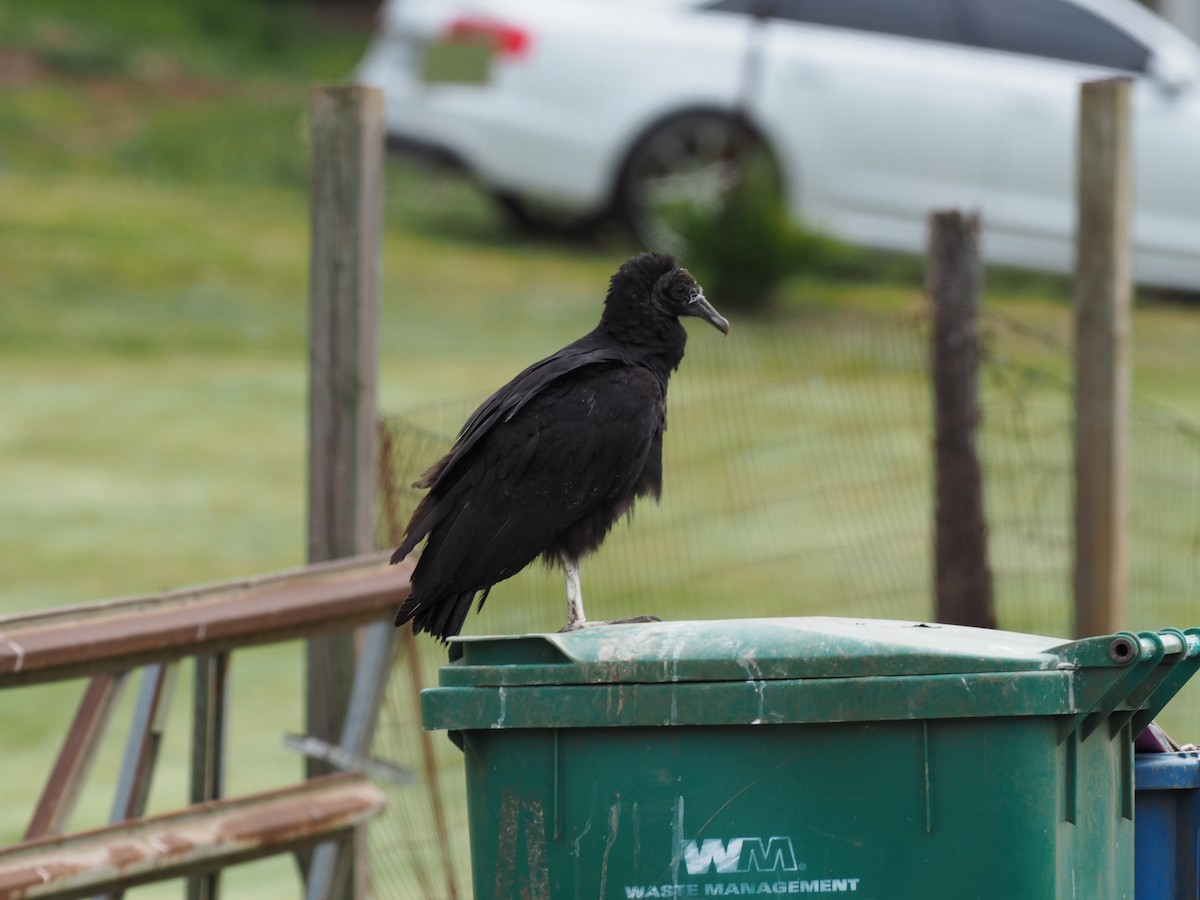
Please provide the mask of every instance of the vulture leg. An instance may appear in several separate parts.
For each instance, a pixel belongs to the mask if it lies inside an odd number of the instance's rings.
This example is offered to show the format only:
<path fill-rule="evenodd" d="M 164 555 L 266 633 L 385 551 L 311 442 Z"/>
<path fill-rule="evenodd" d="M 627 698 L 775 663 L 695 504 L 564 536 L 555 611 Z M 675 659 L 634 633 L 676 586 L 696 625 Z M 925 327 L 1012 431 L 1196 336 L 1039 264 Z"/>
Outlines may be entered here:
<path fill-rule="evenodd" d="M 578 560 L 567 558 L 564 554 L 561 558 L 561 563 L 564 571 L 567 597 L 567 622 L 562 631 L 572 631 L 585 627 L 587 623 L 583 605 L 580 581 L 580 568 Z"/>

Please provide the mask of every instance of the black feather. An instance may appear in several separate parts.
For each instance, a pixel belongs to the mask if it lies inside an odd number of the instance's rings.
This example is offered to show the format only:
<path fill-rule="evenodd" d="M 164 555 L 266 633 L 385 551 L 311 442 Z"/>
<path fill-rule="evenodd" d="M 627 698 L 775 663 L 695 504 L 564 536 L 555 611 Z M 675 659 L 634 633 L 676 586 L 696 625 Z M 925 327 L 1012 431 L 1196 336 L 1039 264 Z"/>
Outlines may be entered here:
<path fill-rule="evenodd" d="M 590 333 L 523 371 L 484 402 L 465 423 L 452 449 L 415 483 L 429 490 L 414 512 L 392 562 L 398 562 L 428 539 L 412 575 L 412 592 L 395 617 L 397 626 L 412 620 L 415 631 L 426 631 L 444 641 L 460 632 L 474 597 L 482 592 L 481 605 L 492 585 L 517 573 L 540 555 L 549 562 L 576 561 L 598 547 L 615 523 L 641 495 L 660 496 L 662 438 L 666 423 L 666 391 L 670 374 L 681 362 L 687 337 L 678 317 L 698 315 L 727 333 L 729 325 L 708 304 L 692 277 L 665 254 L 644 254 L 627 261 L 611 279 L 600 324 Z"/>

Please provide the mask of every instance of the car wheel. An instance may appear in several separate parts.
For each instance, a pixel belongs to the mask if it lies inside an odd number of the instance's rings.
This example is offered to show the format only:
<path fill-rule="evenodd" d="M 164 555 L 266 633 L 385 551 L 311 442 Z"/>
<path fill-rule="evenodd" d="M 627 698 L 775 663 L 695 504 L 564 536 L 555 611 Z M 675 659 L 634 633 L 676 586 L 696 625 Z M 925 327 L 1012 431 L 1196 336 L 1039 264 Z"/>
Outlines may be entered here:
<path fill-rule="evenodd" d="M 521 231 L 536 235 L 586 236 L 596 229 L 603 217 L 599 215 L 581 213 L 552 204 L 504 192 L 496 192 L 493 196 L 509 224 Z"/>
<path fill-rule="evenodd" d="M 761 155 L 770 169 L 772 179 L 778 184 L 777 169 L 760 137 L 751 128 L 730 115 L 716 112 L 691 112 L 665 120 L 650 130 L 636 145 L 628 156 L 618 183 L 616 201 L 618 211 L 639 241 L 648 248 L 679 254 L 686 248 L 681 229 L 683 220 L 697 211 L 715 213 L 732 188 L 740 181 L 747 159 Z"/>

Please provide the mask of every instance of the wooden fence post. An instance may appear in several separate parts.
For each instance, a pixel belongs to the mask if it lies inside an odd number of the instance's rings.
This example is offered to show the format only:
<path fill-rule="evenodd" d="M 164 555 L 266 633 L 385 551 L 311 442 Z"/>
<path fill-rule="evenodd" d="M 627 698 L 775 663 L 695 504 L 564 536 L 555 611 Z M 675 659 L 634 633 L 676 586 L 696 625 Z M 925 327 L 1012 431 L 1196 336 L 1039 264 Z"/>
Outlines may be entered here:
<path fill-rule="evenodd" d="M 1075 551 L 1074 572 L 1075 634 L 1080 637 L 1111 633 L 1123 627 L 1126 571 L 1127 443 L 1130 378 L 1130 311 L 1132 292 L 1130 236 L 1132 208 L 1131 79 L 1119 78 L 1081 85 L 1077 196 L 1077 251 L 1074 293 L 1075 341 Z"/>
<path fill-rule="evenodd" d="M 311 248 L 308 539 L 309 563 L 369 552 L 375 548 L 375 465 L 377 349 L 381 260 L 384 143 L 381 94 L 378 89 L 351 84 L 316 87 L 312 98 L 311 143 Z M 355 644 L 353 631 L 308 641 L 306 653 L 306 732 L 329 744 L 338 744 L 350 701 L 355 664 Z M 355 876 L 349 872 L 328 887 L 332 896 L 351 896 Z M 310 779 L 333 770 L 324 760 L 306 759 L 307 774 Z"/>
<path fill-rule="evenodd" d="M 980 420 L 978 389 L 979 340 L 977 331 L 980 275 L 978 252 L 979 218 L 955 211 L 932 212 L 929 221 L 927 284 L 932 310 L 931 364 L 934 399 L 935 439 L 935 520 L 934 553 L 935 613 L 938 622 L 992 628 L 996 627 L 983 500 L 982 473 L 977 450 L 977 433 Z"/>

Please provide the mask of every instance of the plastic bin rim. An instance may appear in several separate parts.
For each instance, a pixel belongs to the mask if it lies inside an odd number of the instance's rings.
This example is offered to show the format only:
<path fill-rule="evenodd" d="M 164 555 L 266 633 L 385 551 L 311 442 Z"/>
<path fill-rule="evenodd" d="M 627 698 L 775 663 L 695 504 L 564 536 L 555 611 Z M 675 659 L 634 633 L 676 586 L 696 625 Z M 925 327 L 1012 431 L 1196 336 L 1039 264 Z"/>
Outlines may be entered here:
<path fill-rule="evenodd" d="M 833 617 L 795 617 L 791 618 L 682 621 L 595 626 L 572 632 L 517 635 L 461 636 L 451 642 L 451 666 L 443 672 L 443 685 L 662 683 L 862 677 L 871 676 L 1034 672 L 1094 665 L 1114 666 L 1103 646 L 1081 655 L 1081 642 L 1066 642 L 1062 638 L 925 622 Z"/>

